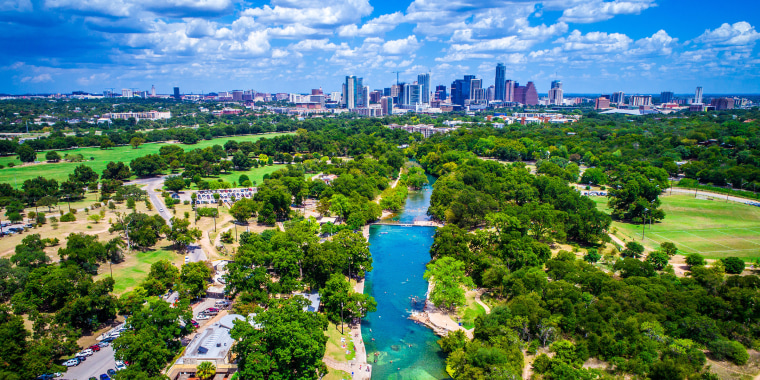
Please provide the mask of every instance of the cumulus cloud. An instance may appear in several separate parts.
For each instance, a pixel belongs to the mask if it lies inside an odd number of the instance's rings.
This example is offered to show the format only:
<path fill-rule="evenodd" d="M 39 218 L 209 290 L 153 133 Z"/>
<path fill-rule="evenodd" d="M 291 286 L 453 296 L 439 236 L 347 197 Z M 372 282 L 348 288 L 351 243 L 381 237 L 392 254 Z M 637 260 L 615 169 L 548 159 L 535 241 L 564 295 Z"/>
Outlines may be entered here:
<path fill-rule="evenodd" d="M 606 2 L 599 0 L 592 0 L 581 4 L 563 11 L 560 21 L 578 23 L 590 23 L 608 20 L 617 15 L 626 14 L 638 14 L 647 9 L 656 6 L 654 0 L 628 1 L 618 1 Z"/>
<path fill-rule="evenodd" d="M 373 9 L 369 4 L 368 0 L 352 0 L 334 1 L 327 4 L 316 1 L 280 1 L 272 1 L 273 6 L 267 5 L 260 8 L 250 8 L 243 11 L 241 15 L 254 17 L 258 22 L 274 24 L 301 24 L 311 27 L 328 28 L 358 22 L 361 17 L 369 15 Z"/>
<path fill-rule="evenodd" d="M 623 34 L 617 33 L 591 32 L 584 35 L 579 30 L 574 30 L 569 36 L 558 39 L 555 43 L 561 44 L 563 51 L 580 51 L 592 53 L 598 53 L 621 52 L 625 51 L 634 40 Z"/>
<path fill-rule="evenodd" d="M 418 49 L 422 45 L 417 39 L 415 35 L 411 35 L 404 39 L 394 40 L 385 42 L 382 47 L 383 51 L 388 54 L 394 55 L 407 54 L 412 52 Z"/>
<path fill-rule="evenodd" d="M 650 54 L 663 55 L 670 55 L 673 51 L 673 49 L 677 44 L 678 39 L 670 36 L 668 34 L 665 30 L 660 30 L 650 37 L 640 39 L 635 42 L 635 48 L 629 51 L 628 53 L 634 55 L 646 55 Z"/>
<path fill-rule="evenodd" d="M 342 37 L 369 36 L 383 34 L 396 28 L 404 19 L 404 15 L 400 12 L 396 12 L 394 13 L 382 15 L 365 23 L 365 24 L 359 27 L 355 24 L 351 24 L 342 26 L 338 29 L 338 35 Z"/>
<path fill-rule="evenodd" d="M 718 28 L 714 30 L 705 30 L 705 32 L 693 41 L 703 43 L 710 45 L 735 46 L 749 45 L 760 39 L 760 33 L 756 32 L 754 27 L 747 22 L 742 21 L 732 24 L 724 23 Z"/>

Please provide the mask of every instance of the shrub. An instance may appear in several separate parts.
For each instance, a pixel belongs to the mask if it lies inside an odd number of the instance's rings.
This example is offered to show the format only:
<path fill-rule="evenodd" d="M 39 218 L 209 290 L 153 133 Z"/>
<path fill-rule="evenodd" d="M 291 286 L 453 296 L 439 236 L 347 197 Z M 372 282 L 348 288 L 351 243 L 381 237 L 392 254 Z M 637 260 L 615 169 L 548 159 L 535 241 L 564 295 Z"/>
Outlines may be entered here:
<path fill-rule="evenodd" d="M 71 212 L 64 214 L 60 219 L 61 222 L 72 222 L 76 221 L 76 219 L 75 215 Z"/>
<path fill-rule="evenodd" d="M 584 255 L 584 259 L 585 261 L 590 263 L 594 263 L 598 262 L 601 258 L 601 256 L 596 249 L 588 249 L 588 252 Z"/>
<path fill-rule="evenodd" d="M 691 253 L 686 256 L 686 261 L 687 265 L 692 266 L 701 266 L 705 265 L 705 260 L 703 256 L 697 253 Z"/>
<path fill-rule="evenodd" d="M 9 164 L 8 162 L 8 167 L 11 168 L 15 166 L 15 163 L 11 162 Z"/>
<path fill-rule="evenodd" d="M 729 360 L 735 364 L 740 365 L 746 364 L 749 358 L 746 348 L 738 342 L 729 340 L 717 340 L 712 342 L 708 343 L 708 348 L 713 356 L 718 360 Z"/>
<path fill-rule="evenodd" d="M 737 257 L 728 257 L 721 260 L 725 267 L 726 273 L 733 274 L 741 274 L 745 268 L 745 264 L 743 260 Z"/>

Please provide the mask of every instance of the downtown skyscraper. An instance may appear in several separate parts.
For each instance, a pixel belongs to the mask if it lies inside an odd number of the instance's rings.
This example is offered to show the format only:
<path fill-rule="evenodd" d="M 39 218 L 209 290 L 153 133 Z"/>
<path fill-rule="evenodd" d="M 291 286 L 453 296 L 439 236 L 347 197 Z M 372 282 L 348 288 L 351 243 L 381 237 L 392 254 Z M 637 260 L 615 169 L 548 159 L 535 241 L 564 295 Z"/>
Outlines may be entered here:
<path fill-rule="evenodd" d="M 428 73 L 418 74 L 418 79 L 417 83 L 421 86 L 420 93 L 420 97 L 421 103 L 428 104 L 430 103 L 430 95 L 431 91 L 430 82 L 430 74 Z"/>
<path fill-rule="evenodd" d="M 551 87 L 548 94 L 549 104 L 554 105 L 563 105 L 563 97 L 562 82 L 558 80 L 551 81 Z"/>
<path fill-rule="evenodd" d="M 506 101 L 506 90 L 505 86 L 506 78 L 506 66 L 502 63 L 498 63 L 496 67 L 495 78 L 495 89 L 494 100 L 499 101 Z"/>

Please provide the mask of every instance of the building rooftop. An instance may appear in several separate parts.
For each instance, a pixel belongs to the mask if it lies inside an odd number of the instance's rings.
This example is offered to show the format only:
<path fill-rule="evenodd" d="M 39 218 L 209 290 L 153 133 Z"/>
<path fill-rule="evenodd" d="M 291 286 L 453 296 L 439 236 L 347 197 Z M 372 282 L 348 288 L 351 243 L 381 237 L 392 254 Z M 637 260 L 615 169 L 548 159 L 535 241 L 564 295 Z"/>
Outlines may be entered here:
<path fill-rule="evenodd" d="M 294 293 L 294 295 L 303 297 L 307 299 L 310 303 L 310 305 L 307 305 L 304 309 L 304 311 L 317 312 L 319 308 L 321 302 L 321 298 L 318 292 L 314 292 L 312 293 Z"/>
<path fill-rule="evenodd" d="M 231 314 L 223 317 L 217 322 L 207 328 L 192 341 L 188 346 L 183 357 L 178 360 L 176 364 L 195 364 L 201 361 L 215 361 L 220 364 L 224 362 L 234 342 L 230 335 L 230 331 L 234 326 L 234 320 L 246 320 L 243 316 L 235 314 Z"/>

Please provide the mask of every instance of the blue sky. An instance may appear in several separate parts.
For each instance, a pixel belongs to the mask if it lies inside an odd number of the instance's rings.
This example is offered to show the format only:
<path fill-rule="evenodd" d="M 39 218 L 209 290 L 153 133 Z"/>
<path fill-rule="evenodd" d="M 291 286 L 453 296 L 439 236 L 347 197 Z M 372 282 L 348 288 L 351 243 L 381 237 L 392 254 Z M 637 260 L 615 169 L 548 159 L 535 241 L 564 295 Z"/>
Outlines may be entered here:
<path fill-rule="evenodd" d="M 483 77 L 485 85 L 493 84 L 495 63 L 505 62 L 508 77 L 522 83 L 533 80 L 540 94 L 547 92 L 551 79 L 562 79 L 566 93 L 656 93 L 667 90 L 689 94 L 700 84 L 706 93 L 760 93 L 760 58 L 757 45 L 760 38 L 760 5 L 757 1 L 655 0 L 550 0 L 546 1 L 452 0 L 377 1 L 361 0 L 0 0 L 0 93 L 93 91 L 128 88 L 147 89 L 154 84 L 159 93 L 170 93 L 173 86 L 181 87 L 183 94 L 248 88 L 263 92 L 304 92 L 321 86 L 325 91 L 338 91 L 345 75 L 362 76 L 371 89 L 387 87 L 396 81 L 394 71 L 401 71 L 401 81 L 414 81 L 418 73 L 431 72 L 431 84 L 449 84 L 466 73 Z"/>

